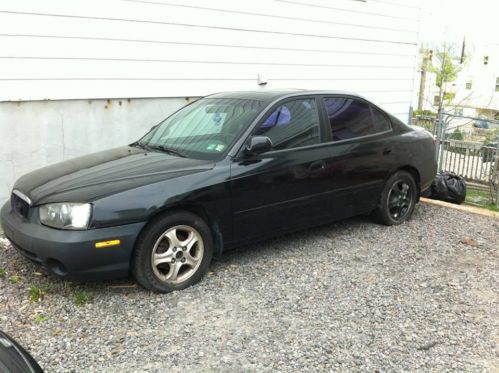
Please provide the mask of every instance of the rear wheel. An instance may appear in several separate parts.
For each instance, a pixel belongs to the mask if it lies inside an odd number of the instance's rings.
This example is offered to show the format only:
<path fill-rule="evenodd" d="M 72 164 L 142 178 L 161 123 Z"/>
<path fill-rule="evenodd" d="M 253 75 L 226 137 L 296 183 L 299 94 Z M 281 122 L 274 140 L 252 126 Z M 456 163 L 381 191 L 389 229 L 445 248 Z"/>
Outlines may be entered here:
<path fill-rule="evenodd" d="M 165 293 L 186 288 L 198 282 L 206 272 L 212 259 L 213 247 L 211 232 L 205 222 L 197 216 L 188 212 L 180 211 L 165 215 L 151 222 L 141 234 L 136 244 L 132 265 L 132 272 L 136 280 L 144 287 L 153 291 Z"/>
<path fill-rule="evenodd" d="M 372 215 L 377 221 L 386 225 L 395 225 L 400 224 L 409 219 L 413 213 L 417 198 L 417 189 L 415 181 L 411 174 L 405 171 L 398 171 L 388 179 L 381 194 L 380 199 Z"/>

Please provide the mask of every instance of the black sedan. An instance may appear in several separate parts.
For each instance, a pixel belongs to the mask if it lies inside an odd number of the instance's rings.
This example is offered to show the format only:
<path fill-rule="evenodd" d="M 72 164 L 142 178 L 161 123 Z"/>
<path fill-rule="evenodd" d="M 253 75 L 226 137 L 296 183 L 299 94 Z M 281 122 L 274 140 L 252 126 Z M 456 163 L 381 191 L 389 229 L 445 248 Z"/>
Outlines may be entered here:
<path fill-rule="evenodd" d="M 435 147 L 432 136 L 424 130 L 411 128 L 370 102 L 354 94 L 323 91 L 263 91 L 215 94 L 201 99 L 181 109 L 154 127 L 140 140 L 129 145 L 73 159 L 34 171 L 22 177 L 15 183 L 10 201 L 2 207 L 1 220 L 5 235 L 26 257 L 45 266 L 51 273 L 61 277 L 77 279 L 114 278 L 132 274 L 141 285 L 154 291 L 167 292 L 185 288 L 200 280 L 207 270 L 213 256 L 240 245 L 360 214 L 370 214 L 379 222 L 390 225 L 400 224 L 410 217 L 422 191 L 430 185 L 436 173 Z"/>

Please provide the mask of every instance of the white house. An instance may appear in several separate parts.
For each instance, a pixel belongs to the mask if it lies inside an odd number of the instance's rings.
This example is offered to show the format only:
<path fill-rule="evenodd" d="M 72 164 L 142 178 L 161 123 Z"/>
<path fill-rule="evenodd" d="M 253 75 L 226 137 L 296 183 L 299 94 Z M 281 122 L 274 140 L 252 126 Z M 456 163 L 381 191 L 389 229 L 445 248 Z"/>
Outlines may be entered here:
<path fill-rule="evenodd" d="M 462 69 L 453 85 L 456 93 L 453 103 L 457 108 L 470 109 L 469 112 L 477 116 L 482 116 L 490 118 L 499 117 L 499 43 L 494 44 L 483 44 L 474 45 L 468 53 L 469 57 Z"/>
<path fill-rule="evenodd" d="M 445 112 L 453 114 L 499 120 L 499 43 L 484 43 L 467 41 L 465 51 L 464 58 L 461 63 L 459 55 L 453 61 L 460 69 L 455 80 L 446 84 L 445 92 L 456 94 L 450 102 L 446 102 Z M 436 74 L 427 71 L 424 89 L 423 109 L 436 112 L 438 106 L 439 88 L 436 84 Z M 460 128 L 470 137 L 474 131 L 472 125 L 473 120 L 456 118 L 450 120 L 449 129 Z M 421 53 L 428 53 L 426 48 Z M 420 84 L 419 76 L 416 84 Z M 422 60 L 422 54 L 419 59 Z"/>
<path fill-rule="evenodd" d="M 420 7 L 419 1 L 403 0 L 268 0 L 239 1 L 219 0 L 74 0 L 3 0 L 0 5 L 0 196 L 0 203 L 6 200 L 17 177 L 36 168 L 82 154 L 132 142 L 163 118 L 195 97 L 226 90 L 268 89 L 283 87 L 350 90 L 363 94 L 403 120 L 407 120 L 413 94 L 417 60 L 417 48 Z"/>

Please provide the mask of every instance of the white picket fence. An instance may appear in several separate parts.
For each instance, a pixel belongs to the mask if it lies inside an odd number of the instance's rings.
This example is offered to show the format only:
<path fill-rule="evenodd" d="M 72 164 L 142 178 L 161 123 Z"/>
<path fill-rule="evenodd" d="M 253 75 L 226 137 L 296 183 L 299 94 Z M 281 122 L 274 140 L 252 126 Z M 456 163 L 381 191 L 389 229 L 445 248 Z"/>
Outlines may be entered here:
<path fill-rule="evenodd" d="M 441 152 L 439 155 L 439 170 L 453 172 L 463 177 L 468 180 L 484 184 L 489 183 L 491 177 L 496 169 L 495 165 L 496 161 L 496 147 L 485 146 L 481 143 L 453 140 L 444 140 L 440 142 L 441 144 Z"/>

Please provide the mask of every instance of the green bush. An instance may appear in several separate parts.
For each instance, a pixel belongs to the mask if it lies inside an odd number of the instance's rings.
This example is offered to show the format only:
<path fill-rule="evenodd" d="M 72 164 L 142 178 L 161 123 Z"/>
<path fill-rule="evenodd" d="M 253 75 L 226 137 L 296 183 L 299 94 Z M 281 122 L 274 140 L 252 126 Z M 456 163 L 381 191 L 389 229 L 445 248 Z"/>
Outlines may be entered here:
<path fill-rule="evenodd" d="M 437 113 L 433 112 L 430 110 L 414 110 L 413 113 L 413 117 L 422 116 L 420 115 L 427 116 L 432 116 L 436 117 L 437 115 Z"/>
<path fill-rule="evenodd" d="M 495 129 L 486 130 L 485 135 L 483 142 L 484 145 L 492 144 L 497 142 L 497 138 L 499 134 L 499 128 L 495 128 Z"/>
<path fill-rule="evenodd" d="M 460 141 L 464 140 L 464 137 L 462 132 L 457 128 L 453 132 L 449 134 L 447 133 L 445 137 L 450 140 L 460 140 Z"/>

